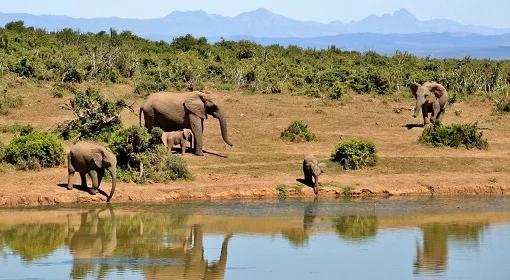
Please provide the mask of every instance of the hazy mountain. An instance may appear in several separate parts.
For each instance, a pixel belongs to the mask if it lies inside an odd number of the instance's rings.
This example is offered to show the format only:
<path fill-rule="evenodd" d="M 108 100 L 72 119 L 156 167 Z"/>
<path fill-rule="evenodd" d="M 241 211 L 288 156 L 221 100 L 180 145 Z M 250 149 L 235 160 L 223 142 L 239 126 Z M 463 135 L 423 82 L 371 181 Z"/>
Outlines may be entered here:
<path fill-rule="evenodd" d="M 0 13 L 0 25 L 16 20 L 23 20 L 27 25 L 43 28 L 52 31 L 68 27 L 85 32 L 97 32 L 112 27 L 118 30 L 129 30 L 143 37 L 154 39 L 164 39 L 169 40 L 175 36 L 190 34 L 197 36 L 216 37 L 241 35 L 259 37 L 301 37 L 299 38 L 326 36 L 349 33 L 357 33 L 404 34 L 428 32 L 463 32 L 490 35 L 510 33 L 510 29 L 502 29 L 478 26 L 465 25 L 449 20 L 442 19 L 421 21 L 406 10 L 399 10 L 392 14 L 377 16 L 372 15 L 362 20 L 346 23 L 337 21 L 326 24 L 314 22 L 299 21 L 273 13 L 264 9 L 260 9 L 240 14 L 235 17 L 227 17 L 208 13 L 201 11 L 173 12 L 166 17 L 153 19 L 128 19 L 112 17 L 108 18 L 73 18 L 65 16 L 18 14 Z"/>
<path fill-rule="evenodd" d="M 310 48 L 323 49 L 333 45 L 343 50 L 364 51 L 374 51 L 383 54 L 391 55 L 398 51 L 413 53 L 419 56 L 429 56 L 439 58 L 443 58 L 447 57 L 458 58 L 469 56 L 482 58 L 503 59 L 510 59 L 510 34 L 498 35 L 484 35 L 465 33 L 428 33 L 406 34 L 385 34 L 363 33 L 357 33 L 353 34 L 342 34 L 334 36 L 327 36 L 311 38 L 260 38 L 244 36 L 236 36 L 228 38 L 234 40 L 249 40 L 254 41 L 263 45 L 278 44 L 284 46 L 293 45 Z"/>

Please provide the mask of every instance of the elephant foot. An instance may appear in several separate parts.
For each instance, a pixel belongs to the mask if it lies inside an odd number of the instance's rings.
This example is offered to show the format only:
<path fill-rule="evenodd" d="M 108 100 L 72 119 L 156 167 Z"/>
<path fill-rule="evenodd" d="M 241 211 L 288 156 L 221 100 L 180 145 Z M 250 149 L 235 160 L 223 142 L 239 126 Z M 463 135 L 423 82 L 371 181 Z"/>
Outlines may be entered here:
<path fill-rule="evenodd" d="M 204 154 L 202 150 L 198 150 L 194 152 L 195 155 L 200 156 L 204 156 Z"/>
<path fill-rule="evenodd" d="M 73 186 L 72 185 L 68 185 L 67 188 L 67 190 L 73 190 Z"/>
<path fill-rule="evenodd" d="M 98 189 L 96 188 L 92 188 L 91 187 L 90 192 L 92 195 L 96 195 L 98 191 Z"/>

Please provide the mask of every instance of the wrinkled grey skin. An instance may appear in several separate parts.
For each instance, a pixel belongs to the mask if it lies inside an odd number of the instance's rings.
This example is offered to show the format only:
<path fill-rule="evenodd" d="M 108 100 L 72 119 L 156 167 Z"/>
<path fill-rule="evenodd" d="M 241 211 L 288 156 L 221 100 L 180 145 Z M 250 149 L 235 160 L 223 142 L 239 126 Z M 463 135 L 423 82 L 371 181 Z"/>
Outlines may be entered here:
<path fill-rule="evenodd" d="M 194 148 L 194 139 L 193 132 L 189 129 L 184 129 L 179 131 L 163 132 L 161 138 L 161 139 L 164 145 L 168 150 L 169 154 L 174 145 L 180 145 L 181 150 L 181 154 L 184 154 L 186 149 L 187 143 L 188 141 L 192 147 L 190 148 Z"/>
<path fill-rule="evenodd" d="M 211 115 L 219 120 L 222 137 L 225 143 L 232 146 L 227 134 L 227 124 L 225 114 L 222 108 L 215 103 L 208 94 L 200 93 L 189 93 L 185 94 L 169 93 L 160 92 L 150 95 L 140 108 L 140 127 L 142 124 L 142 113 L 145 120 L 145 127 L 150 130 L 154 127 L 160 127 L 164 132 L 177 131 L 186 128 L 191 129 L 195 138 L 195 148 L 194 152 L 196 155 L 203 156 L 203 123 L 207 116 Z"/>
<path fill-rule="evenodd" d="M 75 172 L 80 173 L 82 187 L 87 188 L 86 175 L 88 174 L 92 181 L 92 187 L 90 190 L 91 194 L 95 195 L 101 183 L 105 169 L 110 172 L 112 179 L 112 186 L 110 194 L 107 199 L 107 203 L 110 201 L 114 193 L 116 185 L 116 167 L 117 161 L 116 157 L 111 150 L 99 144 L 90 142 L 83 142 L 83 141 L 75 144 L 71 149 L 68 155 L 68 184 L 67 189 L 72 190 L 73 188 L 72 179 Z"/>
<path fill-rule="evenodd" d="M 317 196 L 318 192 L 318 186 L 319 176 L 326 171 L 325 170 L 326 165 L 323 163 L 319 162 L 319 161 L 315 156 L 311 155 L 307 155 L 304 159 L 303 164 L 303 171 L 306 184 L 311 185 L 313 185 L 314 189 L 314 192 Z"/>
<path fill-rule="evenodd" d="M 448 102 L 448 94 L 445 88 L 441 85 L 435 82 L 427 82 L 422 85 L 415 83 L 411 85 L 411 91 L 416 100 L 416 104 L 414 110 L 413 117 L 417 117 L 422 112 L 424 125 L 428 125 L 432 120 L 432 123 L 437 122 L 441 122 L 444 115 L 446 106 Z"/>

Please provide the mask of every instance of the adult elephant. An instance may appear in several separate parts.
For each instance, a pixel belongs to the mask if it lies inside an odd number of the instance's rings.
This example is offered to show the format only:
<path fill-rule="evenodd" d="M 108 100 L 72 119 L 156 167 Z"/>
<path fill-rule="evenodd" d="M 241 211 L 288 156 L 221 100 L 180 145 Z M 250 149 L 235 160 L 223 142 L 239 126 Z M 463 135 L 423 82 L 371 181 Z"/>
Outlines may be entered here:
<path fill-rule="evenodd" d="M 142 124 L 142 113 L 145 120 L 145 127 L 150 130 L 154 127 L 160 127 L 164 132 L 176 131 L 187 128 L 191 129 L 195 137 L 195 148 L 194 152 L 196 155 L 203 156 L 203 123 L 208 114 L 219 120 L 222 137 L 225 143 L 232 146 L 227 134 L 227 125 L 224 111 L 208 95 L 201 93 L 193 93 L 181 94 L 160 92 L 150 95 L 140 108 L 140 127 Z"/>
<path fill-rule="evenodd" d="M 441 122 L 445 112 L 445 108 L 448 102 L 448 95 L 447 91 L 444 86 L 435 82 L 427 82 L 422 85 L 417 83 L 413 83 L 410 87 L 412 93 L 416 100 L 416 105 L 414 109 L 413 117 L 417 117 L 421 112 L 423 116 L 424 125 L 430 124 L 430 121 L 435 122 Z M 429 115 L 430 112 L 431 118 Z"/>

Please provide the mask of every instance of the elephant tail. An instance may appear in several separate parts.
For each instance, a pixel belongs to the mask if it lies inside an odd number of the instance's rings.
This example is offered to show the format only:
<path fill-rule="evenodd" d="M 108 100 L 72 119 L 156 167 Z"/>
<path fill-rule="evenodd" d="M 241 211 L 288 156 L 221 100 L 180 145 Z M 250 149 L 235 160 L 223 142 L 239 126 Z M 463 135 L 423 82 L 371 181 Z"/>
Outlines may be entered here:
<path fill-rule="evenodd" d="M 142 121 L 143 109 L 144 108 L 140 107 L 139 114 L 139 126 L 142 127 Z"/>

